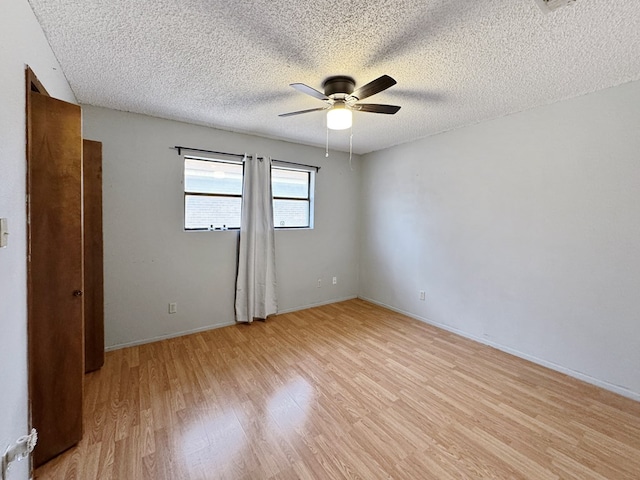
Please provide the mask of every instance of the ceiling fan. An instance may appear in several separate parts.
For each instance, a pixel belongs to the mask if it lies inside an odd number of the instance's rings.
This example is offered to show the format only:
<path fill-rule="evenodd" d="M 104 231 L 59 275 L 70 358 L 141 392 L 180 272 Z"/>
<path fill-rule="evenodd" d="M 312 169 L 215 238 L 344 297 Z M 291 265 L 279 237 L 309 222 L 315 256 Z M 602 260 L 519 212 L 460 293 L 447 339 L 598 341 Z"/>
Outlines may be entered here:
<path fill-rule="evenodd" d="M 352 123 L 352 111 L 386 114 L 394 114 L 402 107 L 394 105 L 358 103 L 362 100 L 385 90 L 396 84 L 396 80 L 388 75 L 384 75 L 355 90 L 355 80 L 347 76 L 333 76 L 326 79 L 323 83 L 324 93 L 301 83 L 294 83 L 289 85 L 301 92 L 323 101 L 327 104 L 322 107 L 280 114 L 279 117 L 287 117 L 311 112 L 327 110 L 327 128 L 335 130 L 350 128 Z"/>

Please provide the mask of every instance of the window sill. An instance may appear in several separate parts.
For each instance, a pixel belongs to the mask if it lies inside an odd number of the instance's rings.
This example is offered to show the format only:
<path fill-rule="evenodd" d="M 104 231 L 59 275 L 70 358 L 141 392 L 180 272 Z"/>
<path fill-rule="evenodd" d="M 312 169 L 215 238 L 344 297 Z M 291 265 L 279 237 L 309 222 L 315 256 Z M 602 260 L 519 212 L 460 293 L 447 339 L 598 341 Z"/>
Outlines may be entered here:
<path fill-rule="evenodd" d="M 188 233 L 201 233 L 206 232 L 204 233 L 227 232 L 239 232 L 240 228 L 212 229 L 202 229 L 183 229 L 183 232 Z M 276 227 L 274 231 L 290 231 L 313 230 L 315 227 Z"/>

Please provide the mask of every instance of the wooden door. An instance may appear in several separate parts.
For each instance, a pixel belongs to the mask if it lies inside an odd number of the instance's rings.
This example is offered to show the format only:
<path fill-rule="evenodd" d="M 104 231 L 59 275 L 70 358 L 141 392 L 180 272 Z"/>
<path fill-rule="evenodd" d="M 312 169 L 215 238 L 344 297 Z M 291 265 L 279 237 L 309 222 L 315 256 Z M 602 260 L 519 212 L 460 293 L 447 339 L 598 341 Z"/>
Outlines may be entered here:
<path fill-rule="evenodd" d="M 102 143 L 89 140 L 83 140 L 83 187 L 84 209 L 84 315 L 85 341 L 85 371 L 89 372 L 101 368 L 104 363 L 104 317 L 103 282 L 103 243 L 102 220 Z"/>
<path fill-rule="evenodd" d="M 28 343 L 31 424 L 38 430 L 39 438 L 33 456 L 36 467 L 77 443 L 82 438 L 82 404 L 84 365 L 83 300 L 82 163 L 81 114 L 80 107 L 29 90 L 27 103 L 28 219 Z"/>

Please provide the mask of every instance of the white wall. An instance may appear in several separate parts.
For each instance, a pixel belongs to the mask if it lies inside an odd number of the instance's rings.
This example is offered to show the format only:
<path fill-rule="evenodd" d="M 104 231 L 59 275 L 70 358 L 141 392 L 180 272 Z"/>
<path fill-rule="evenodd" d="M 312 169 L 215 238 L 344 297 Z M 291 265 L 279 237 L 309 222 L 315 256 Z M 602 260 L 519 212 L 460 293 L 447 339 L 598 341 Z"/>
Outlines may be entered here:
<path fill-rule="evenodd" d="M 8 219 L 10 233 L 8 246 L 0 251 L 0 453 L 19 437 L 27 433 L 28 417 L 26 310 L 26 220 L 25 197 L 26 192 L 25 107 L 25 64 L 29 65 L 52 96 L 74 103 L 75 98 L 26 0 L 1 0 L 0 30 L 3 40 L 0 44 L 0 102 L 1 106 L 0 123 L 0 217 Z M 28 478 L 28 465 L 23 462 L 13 467 L 9 479 Z"/>
<path fill-rule="evenodd" d="M 101 108 L 83 106 L 85 137 L 103 142 L 104 259 L 105 263 L 105 331 L 107 348 L 233 323 L 236 264 L 237 232 L 183 232 L 183 160 L 172 147 L 178 145 L 221 151 L 264 155 L 283 160 L 322 166 L 316 177 L 315 229 L 276 232 L 277 279 L 280 311 L 299 309 L 311 305 L 355 297 L 357 293 L 357 228 L 359 159 L 354 157 L 354 171 L 349 170 L 347 154 L 332 152 L 327 160 L 322 149 Z M 168 302 L 178 302 L 178 314 L 168 314 Z M 333 276 L 339 277 L 337 285 L 330 284 Z M 317 278 L 322 278 L 322 288 L 317 288 Z"/>
<path fill-rule="evenodd" d="M 360 284 L 361 296 L 640 400 L 640 81 L 461 129 L 363 156 Z M 426 301 L 419 301 L 419 290 L 426 290 Z"/>

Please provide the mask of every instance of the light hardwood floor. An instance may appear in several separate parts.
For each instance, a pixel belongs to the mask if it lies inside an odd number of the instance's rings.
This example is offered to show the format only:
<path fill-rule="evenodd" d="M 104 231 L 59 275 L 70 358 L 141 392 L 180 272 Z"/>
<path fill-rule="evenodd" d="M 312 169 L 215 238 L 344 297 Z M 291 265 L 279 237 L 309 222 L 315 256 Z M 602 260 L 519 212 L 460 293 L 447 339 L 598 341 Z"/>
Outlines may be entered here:
<path fill-rule="evenodd" d="M 80 444 L 37 470 L 37 479 L 142 479 L 165 480 L 194 479 L 464 479 L 640 479 L 640 403 L 633 401 L 360 300 L 354 300 L 283 315 L 250 326 L 238 325 L 108 353 L 103 369 L 86 376 L 84 438 Z"/>

